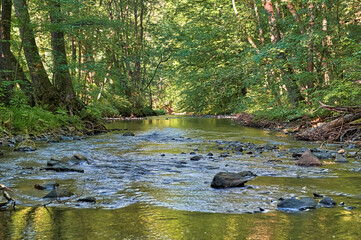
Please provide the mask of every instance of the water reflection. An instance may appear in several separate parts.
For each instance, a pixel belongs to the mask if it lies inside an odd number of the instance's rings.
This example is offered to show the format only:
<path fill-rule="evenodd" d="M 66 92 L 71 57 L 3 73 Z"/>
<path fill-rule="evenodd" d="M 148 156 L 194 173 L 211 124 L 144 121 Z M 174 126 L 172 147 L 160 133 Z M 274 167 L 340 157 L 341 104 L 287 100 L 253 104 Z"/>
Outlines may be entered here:
<path fill-rule="evenodd" d="M 19 209 L 15 212 L 0 212 L 0 217 L 6 221 L 1 221 L 0 239 L 7 239 L 278 239 L 356 239 L 361 233 L 359 226 L 360 222 L 360 212 L 352 212 L 335 209 L 320 209 L 308 212 L 290 214 L 279 212 L 272 212 L 261 214 L 241 214 L 237 215 L 229 214 L 204 213 L 183 211 L 177 211 L 160 207 L 155 207 L 139 204 L 134 204 L 124 208 L 115 210 L 93 209 L 76 209 L 35 207 Z"/>

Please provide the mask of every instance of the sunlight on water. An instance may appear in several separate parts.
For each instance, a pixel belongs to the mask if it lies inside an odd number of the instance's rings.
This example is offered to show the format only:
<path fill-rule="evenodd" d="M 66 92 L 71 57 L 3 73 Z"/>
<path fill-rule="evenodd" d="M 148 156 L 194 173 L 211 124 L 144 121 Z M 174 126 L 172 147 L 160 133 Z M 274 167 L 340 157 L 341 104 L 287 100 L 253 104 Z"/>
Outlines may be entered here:
<path fill-rule="evenodd" d="M 286 151 L 291 148 L 316 147 L 320 145 L 296 141 L 284 134 L 238 126 L 229 119 L 165 116 L 138 120 L 109 123 L 107 127 L 114 130 L 109 133 L 88 138 L 81 141 L 67 141 L 49 144 L 37 142 L 39 149 L 31 153 L 12 152 L 5 148 L 6 156 L 0 159 L 2 169 L 0 177 L 2 183 L 15 190 L 11 193 L 17 200 L 17 210 L 0 211 L 0 239 L 213 239 L 355 239 L 361 232 L 359 226 L 361 219 L 360 172 L 350 170 L 361 167 L 357 160 L 353 159 L 347 164 L 330 165 L 314 168 L 295 167 L 295 160 Z M 338 203 L 345 201 L 345 207 L 322 208 L 298 213 L 288 213 L 277 210 L 276 206 L 279 198 L 300 197 L 312 197 L 314 192 L 330 196 Z M 245 188 L 211 189 L 210 184 L 214 175 L 221 171 L 235 172 L 251 171 L 259 176 L 245 184 Z M 52 156 L 69 157 L 78 152 L 87 157 L 90 164 L 78 165 L 85 173 L 71 172 L 62 173 L 42 170 Z M 43 198 L 48 192 L 34 189 L 34 184 L 54 181 L 72 191 L 74 196 L 59 202 Z M 278 146 L 277 150 L 239 154 L 234 154 L 228 145 L 235 141 L 263 146 Z M 85 197 L 96 197 L 97 204 L 80 203 L 75 200 Z M 190 160 L 192 152 L 202 157 L 196 161 Z M 135 137 L 122 136 L 127 131 L 135 132 Z M 349 206 L 356 207 L 352 210 L 344 208 Z M 336 144 L 333 149 L 340 147 Z"/>

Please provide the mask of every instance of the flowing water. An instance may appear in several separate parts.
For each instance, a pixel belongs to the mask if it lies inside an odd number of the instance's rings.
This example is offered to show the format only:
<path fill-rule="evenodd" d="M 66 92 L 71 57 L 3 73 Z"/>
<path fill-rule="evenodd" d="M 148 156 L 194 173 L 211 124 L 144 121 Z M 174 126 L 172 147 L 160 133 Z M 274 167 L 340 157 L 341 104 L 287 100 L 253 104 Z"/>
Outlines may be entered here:
<path fill-rule="evenodd" d="M 289 136 L 279 133 L 238 126 L 229 119 L 178 117 L 169 116 L 111 123 L 106 126 L 115 131 L 85 139 L 52 143 L 37 142 L 38 150 L 34 152 L 13 152 L 5 148 L 5 156 L 0 157 L 0 182 L 13 189 L 12 195 L 17 201 L 16 211 L 9 209 L 0 211 L 0 239 L 359 239 L 361 235 L 361 164 L 355 159 L 350 158 L 348 164 L 325 164 L 321 167 L 306 168 L 295 166 L 295 161 L 288 152 L 289 148 L 319 147 L 319 144 L 296 141 Z M 276 209 L 278 198 L 301 197 L 312 197 L 314 192 L 332 197 L 338 203 L 344 201 L 345 205 L 332 208 L 319 208 L 302 212 L 285 212 Z M 210 187 L 213 176 L 220 171 L 236 172 L 251 171 L 258 176 L 247 183 L 245 188 L 215 189 Z M 71 172 L 55 172 L 42 170 L 52 156 L 69 157 L 77 152 L 89 158 L 89 164 L 85 163 L 77 167 L 83 169 L 85 173 Z M 75 194 L 69 198 L 63 198 L 58 201 L 42 198 L 50 191 L 34 189 L 33 185 L 55 181 Z M 255 146 L 276 146 L 279 148 L 262 152 L 245 152 L 241 155 L 232 153 L 230 145 L 239 142 L 256 144 Z M 96 197 L 96 203 L 80 203 L 75 200 L 86 197 Z M 203 157 L 197 161 L 190 160 L 192 152 Z M 337 150 L 344 146 L 329 144 L 327 148 Z M 127 131 L 135 132 L 135 136 L 122 136 Z M 344 148 L 349 152 L 355 152 L 359 149 Z"/>

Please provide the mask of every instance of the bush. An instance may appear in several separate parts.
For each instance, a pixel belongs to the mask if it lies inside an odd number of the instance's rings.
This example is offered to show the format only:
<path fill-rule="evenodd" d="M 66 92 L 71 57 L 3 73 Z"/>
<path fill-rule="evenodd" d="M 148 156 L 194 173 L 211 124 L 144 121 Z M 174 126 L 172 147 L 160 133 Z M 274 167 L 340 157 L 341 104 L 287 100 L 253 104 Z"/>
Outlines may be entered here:
<path fill-rule="evenodd" d="M 158 110 L 154 110 L 154 111 L 157 116 L 162 115 L 166 115 L 167 113 L 167 111 L 163 109 L 156 109 Z"/>

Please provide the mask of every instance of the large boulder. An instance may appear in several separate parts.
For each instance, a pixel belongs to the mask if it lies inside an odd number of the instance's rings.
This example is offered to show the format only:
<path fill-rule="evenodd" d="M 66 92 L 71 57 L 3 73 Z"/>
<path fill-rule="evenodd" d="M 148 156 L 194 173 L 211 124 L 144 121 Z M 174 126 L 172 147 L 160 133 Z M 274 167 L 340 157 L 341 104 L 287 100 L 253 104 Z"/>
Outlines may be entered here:
<path fill-rule="evenodd" d="M 310 198 L 305 198 L 299 199 L 292 198 L 288 199 L 285 199 L 281 201 L 277 204 L 277 208 L 281 210 L 290 211 L 304 211 L 302 210 L 312 209 L 316 208 L 317 205 L 314 199 Z"/>
<path fill-rule="evenodd" d="M 216 188 L 223 188 L 240 187 L 244 187 L 244 184 L 248 181 L 254 178 L 256 175 L 249 171 L 245 171 L 237 173 L 224 172 L 220 172 L 215 175 L 211 184 L 211 187 Z"/>
<path fill-rule="evenodd" d="M 296 165 L 301 166 L 321 166 L 322 164 L 317 157 L 312 154 L 310 150 L 308 150 L 304 152 L 296 163 Z"/>
<path fill-rule="evenodd" d="M 14 151 L 34 151 L 36 150 L 36 146 L 34 142 L 35 141 L 33 141 L 29 139 L 25 139 L 25 140 L 21 142 L 15 147 Z"/>

